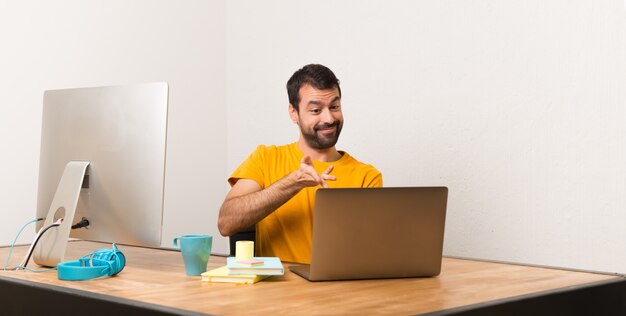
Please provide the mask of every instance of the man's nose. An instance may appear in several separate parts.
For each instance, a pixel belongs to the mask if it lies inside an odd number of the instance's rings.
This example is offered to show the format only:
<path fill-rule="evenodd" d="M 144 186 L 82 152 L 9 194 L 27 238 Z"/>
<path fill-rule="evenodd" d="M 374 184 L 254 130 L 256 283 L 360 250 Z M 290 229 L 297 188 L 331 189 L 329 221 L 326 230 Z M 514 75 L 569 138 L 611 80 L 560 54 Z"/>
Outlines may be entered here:
<path fill-rule="evenodd" d="M 332 113 L 329 109 L 326 109 L 322 111 L 321 117 L 322 123 L 333 123 L 335 120 Z"/>

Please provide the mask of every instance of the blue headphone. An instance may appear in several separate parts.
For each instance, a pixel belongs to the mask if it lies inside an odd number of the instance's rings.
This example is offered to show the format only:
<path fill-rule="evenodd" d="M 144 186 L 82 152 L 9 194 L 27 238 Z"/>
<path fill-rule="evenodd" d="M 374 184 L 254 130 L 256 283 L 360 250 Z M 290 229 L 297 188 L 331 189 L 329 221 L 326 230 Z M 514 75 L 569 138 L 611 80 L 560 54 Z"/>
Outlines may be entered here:
<path fill-rule="evenodd" d="M 78 260 L 62 262 L 57 265 L 58 277 L 61 280 L 86 280 L 96 278 L 103 276 L 114 276 L 123 270 L 126 261 L 125 257 L 115 244 L 113 244 L 111 249 L 104 248 L 93 252 L 84 256 Z"/>

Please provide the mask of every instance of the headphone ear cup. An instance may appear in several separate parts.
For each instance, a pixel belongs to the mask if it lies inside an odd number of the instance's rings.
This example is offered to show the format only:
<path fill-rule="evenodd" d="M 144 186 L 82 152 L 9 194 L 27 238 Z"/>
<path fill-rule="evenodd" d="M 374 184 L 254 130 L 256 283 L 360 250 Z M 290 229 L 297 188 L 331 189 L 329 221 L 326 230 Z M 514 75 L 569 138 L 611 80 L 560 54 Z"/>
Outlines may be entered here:
<path fill-rule="evenodd" d="M 122 271 L 125 266 L 125 257 L 123 253 L 118 249 L 110 249 L 104 248 L 106 249 L 101 249 L 95 252 L 93 258 L 99 260 L 106 262 L 112 267 L 112 271 L 110 271 L 109 275 L 112 276 L 117 274 Z"/>
<path fill-rule="evenodd" d="M 119 273 L 124 269 L 126 261 L 126 259 L 124 255 L 120 250 L 116 249 L 114 251 L 113 249 L 111 256 L 109 260 L 114 262 L 114 272 L 113 270 L 111 276 L 115 275 Z"/>

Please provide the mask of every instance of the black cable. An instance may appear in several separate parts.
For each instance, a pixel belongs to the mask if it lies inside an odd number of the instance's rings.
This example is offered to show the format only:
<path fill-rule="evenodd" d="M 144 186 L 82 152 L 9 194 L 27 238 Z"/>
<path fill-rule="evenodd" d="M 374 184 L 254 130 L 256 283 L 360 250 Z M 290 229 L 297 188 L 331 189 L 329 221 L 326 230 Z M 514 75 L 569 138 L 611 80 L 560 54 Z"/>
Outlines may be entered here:
<path fill-rule="evenodd" d="M 5 263 L 3 267 L 3 270 L 7 270 L 7 266 L 12 254 L 15 244 L 17 241 L 19 237 L 22 232 L 29 224 L 41 221 L 45 219 L 46 218 L 37 218 L 37 219 L 30 221 L 23 226 L 19 231 L 13 242 L 10 247 L 8 255 Z M 14 270 L 17 268 L 11 268 L 13 269 L 8 269 L 10 270 Z"/>
<path fill-rule="evenodd" d="M 43 235 L 51 228 L 60 226 L 60 224 L 52 224 L 44 229 L 37 237 L 33 244 L 32 249 L 33 251 L 29 253 L 27 258 L 23 265 L 23 267 L 26 267 L 31 256 L 35 249 L 38 242 Z"/>
<path fill-rule="evenodd" d="M 79 222 L 71 226 L 71 229 L 76 229 L 86 227 L 88 227 L 90 224 L 89 220 L 87 218 L 83 217 Z"/>

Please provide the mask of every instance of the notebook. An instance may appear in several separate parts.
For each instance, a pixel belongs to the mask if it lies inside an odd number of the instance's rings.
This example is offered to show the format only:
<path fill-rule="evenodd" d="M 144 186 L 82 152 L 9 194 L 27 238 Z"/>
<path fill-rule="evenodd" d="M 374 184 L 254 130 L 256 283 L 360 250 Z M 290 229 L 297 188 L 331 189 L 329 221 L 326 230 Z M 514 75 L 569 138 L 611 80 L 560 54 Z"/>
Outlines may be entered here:
<path fill-rule="evenodd" d="M 314 211 L 311 264 L 290 266 L 289 270 L 311 281 L 414 277 L 425 277 L 439 275 L 441 268 L 448 189 L 444 187 L 403 187 L 399 188 L 347 188 L 317 189 Z"/>
<path fill-rule="evenodd" d="M 230 274 L 241 274 L 264 275 L 284 275 L 284 270 L 283 265 L 278 257 L 253 257 L 256 259 L 262 264 L 254 265 L 248 264 L 244 264 L 237 262 L 236 257 L 227 257 L 227 266 Z"/>
<path fill-rule="evenodd" d="M 270 277 L 270 275 L 232 275 L 230 274 L 227 266 L 223 266 L 218 268 L 207 271 L 201 274 L 201 281 L 216 283 L 226 283 L 249 284 L 253 284 L 266 278 Z"/>

